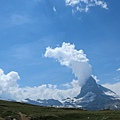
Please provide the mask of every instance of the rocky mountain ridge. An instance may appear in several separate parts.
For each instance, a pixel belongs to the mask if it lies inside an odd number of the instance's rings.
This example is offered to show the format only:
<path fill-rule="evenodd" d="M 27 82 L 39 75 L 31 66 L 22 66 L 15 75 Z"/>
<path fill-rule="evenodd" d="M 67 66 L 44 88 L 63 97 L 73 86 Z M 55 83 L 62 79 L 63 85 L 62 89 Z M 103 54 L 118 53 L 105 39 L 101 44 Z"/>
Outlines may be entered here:
<path fill-rule="evenodd" d="M 93 110 L 110 109 L 120 109 L 120 100 L 116 94 L 116 93 L 109 89 L 102 86 L 103 85 L 98 85 L 93 77 L 90 77 L 84 85 L 82 86 L 81 91 L 76 97 L 72 98 L 67 98 L 60 101 L 58 100 L 51 99 L 45 100 L 47 99 L 41 100 L 42 99 L 34 100 L 26 99 L 26 101 L 27 103 L 41 106 L 50 106 L 59 107 L 76 108 L 82 108 L 88 110 Z"/>

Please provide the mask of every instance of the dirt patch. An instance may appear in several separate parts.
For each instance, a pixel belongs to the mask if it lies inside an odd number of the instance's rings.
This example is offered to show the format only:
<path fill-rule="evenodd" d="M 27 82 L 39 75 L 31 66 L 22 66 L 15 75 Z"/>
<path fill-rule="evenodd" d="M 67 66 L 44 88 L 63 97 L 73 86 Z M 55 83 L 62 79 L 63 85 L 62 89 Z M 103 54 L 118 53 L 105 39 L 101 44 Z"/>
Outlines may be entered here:
<path fill-rule="evenodd" d="M 18 113 L 20 117 L 20 120 L 29 120 L 31 119 L 24 114 L 20 112 Z"/>

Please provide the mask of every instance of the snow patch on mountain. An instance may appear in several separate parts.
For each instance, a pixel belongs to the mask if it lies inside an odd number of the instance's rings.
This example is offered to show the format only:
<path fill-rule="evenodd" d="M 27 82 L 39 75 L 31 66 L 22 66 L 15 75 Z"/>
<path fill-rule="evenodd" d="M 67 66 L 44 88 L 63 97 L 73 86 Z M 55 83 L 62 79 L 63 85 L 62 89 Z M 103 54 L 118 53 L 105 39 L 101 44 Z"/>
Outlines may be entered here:
<path fill-rule="evenodd" d="M 88 92 L 85 96 L 81 98 L 82 100 L 82 102 L 87 102 L 85 103 L 89 102 L 92 102 L 95 98 L 96 94 L 92 92 Z"/>

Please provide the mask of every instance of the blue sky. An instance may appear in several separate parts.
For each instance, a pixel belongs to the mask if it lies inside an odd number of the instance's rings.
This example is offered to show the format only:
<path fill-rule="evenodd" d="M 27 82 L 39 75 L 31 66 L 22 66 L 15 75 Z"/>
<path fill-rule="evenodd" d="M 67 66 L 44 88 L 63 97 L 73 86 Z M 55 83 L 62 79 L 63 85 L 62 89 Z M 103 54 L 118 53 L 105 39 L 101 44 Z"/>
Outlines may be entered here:
<path fill-rule="evenodd" d="M 4 72 L 5 76 L 12 71 L 16 71 L 20 76 L 20 80 L 15 80 L 19 86 L 19 88 L 26 88 L 28 85 L 31 89 L 35 86 L 41 86 L 44 84 L 49 85 L 47 84 L 57 85 L 57 89 L 66 89 L 61 85 L 69 84 L 75 79 L 76 79 L 71 69 L 63 65 L 63 66 L 53 58 L 48 58 L 44 57 L 45 52 L 47 47 L 55 48 L 58 46 L 62 46 L 62 42 L 73 44 L 75 45 L 75 49 L 78 50 L 82 49 L 86 55 L 89 60 L 89 64 L 92 66 L 92 74 L 96 76 L 99 80 L 99 84 L 104 84 L 109 83 L 110 85 L 114 84 L 118 84 L 120 81 L 120 53 L 120 29 L 120 14 L 119 16 L 120 6 L 119 8 L 120 1 L 108 0 L 93 0 L 93 2 L 85 0 L 82 2 L 79 0 L 1 0 L 0 9 L 0 67 Z"/>

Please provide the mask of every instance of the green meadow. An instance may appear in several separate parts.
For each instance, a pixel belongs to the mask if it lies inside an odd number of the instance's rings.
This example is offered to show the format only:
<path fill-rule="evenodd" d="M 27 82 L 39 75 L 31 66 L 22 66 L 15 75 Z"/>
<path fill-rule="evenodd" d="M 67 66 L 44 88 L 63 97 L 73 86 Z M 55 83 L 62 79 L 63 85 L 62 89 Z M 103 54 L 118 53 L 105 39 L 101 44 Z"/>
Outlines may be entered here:
<path fill-rule="evenodd" d="M 63 108 L 45 107 L 32 105 L 23 103 L 15 102 L 6 101 L 0 100 L 0 120 L 120 120 L 120 111 L 110 110 L 91 111 L 90 111 L 79 109 L 67 108 Z"/>

